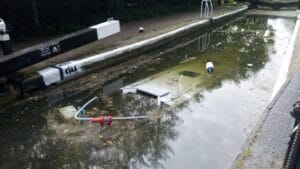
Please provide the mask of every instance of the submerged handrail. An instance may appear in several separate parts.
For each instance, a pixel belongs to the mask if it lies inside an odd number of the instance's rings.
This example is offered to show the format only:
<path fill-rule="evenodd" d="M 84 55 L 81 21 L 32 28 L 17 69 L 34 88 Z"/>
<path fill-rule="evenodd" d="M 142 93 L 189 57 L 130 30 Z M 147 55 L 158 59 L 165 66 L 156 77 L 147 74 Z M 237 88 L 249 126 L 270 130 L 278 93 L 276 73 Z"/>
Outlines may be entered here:
<path fill-rule="evenodd" d="M 93 118 L 78 117 L 78 115 L 83 113 L 85 108 L 94 101 L 98 99 L 98 97 L 95 97 L 93 98 L 86 103 L 81 107 L 79 108 L 74 116 L 75 119 L 78 120 L 85 121 L 89 121 Z"/>
<path fill-rule="evenodd" d="M 138 116 L 120 117 L 105 116 L 93 117 L 82 117 L 84 115 L 85 109 L 86 107 L 94 101 L 100 98 L 96 97 L 94 97 L 83 105 L 83 106 L 78 109 L 74 116 L 75 119 L 81 121 L 89 121 L 93 123 L 98 123 L 102 126 L 107 125 L 111 125 L 112 121 L 115 120 L 130 120 L 141 119 L 145 119 L 149 117 L 147 116 Z M 80 116 L 81 113 L 81 117 Z"/>

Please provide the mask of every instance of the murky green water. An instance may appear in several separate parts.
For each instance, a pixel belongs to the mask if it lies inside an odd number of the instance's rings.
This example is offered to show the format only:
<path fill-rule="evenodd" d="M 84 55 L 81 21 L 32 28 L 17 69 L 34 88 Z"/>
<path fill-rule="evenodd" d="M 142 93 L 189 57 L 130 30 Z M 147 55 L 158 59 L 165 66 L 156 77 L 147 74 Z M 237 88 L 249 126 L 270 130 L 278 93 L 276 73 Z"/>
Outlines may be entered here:
<path fill-rule="evenodd" d="M 0 115 L 0 168 L 136 168 L 164 168 L 173 169 L 192 168 L 220 169 L 229 168 L 264 110 L 271 94 L 287 44 L 294 28 L 295 20 L 249 16 L 224 27 L 212 33 L 207 33 L 200 37 L 182 39 L 182 45 L 176 47 L 171 42 L 169 46 L 172 50 L 165 49 L 161 51 L 160 64 L 125 76 L 111 85 L 105 86 L 103 90 L 96 93 L 85 92 L 81 93 L 75 89 L 63 94 L 54 94 L 46 100 L 37 100 L 33 99 L 23 104 L 15 105 Z M 64 120 L 59 113 L 59 108 L 68 105 L 81 105 L 95 95 L 101 95 L 101 100 L 91 106 L 88 115 L 94 115 L 100 110 L 105 114 L 111 114 L 116 116 L 149 115 L 150 120 L 128 121 L 115 121 L 111 127 L 102 128 L 100 132 L 98 125 L 86 123 L 79 123 L 73 120 Z M 137 82 L 147 83 L 172 91 L 177 103 L 170 107 L 166 106 L 158 107 L 156 101 L 145 96 L 131 94 L 124 96 L 119 91 L 112 92 L 122 86 Z M 205 73 L 205 64 L 208 60 L 215 64 L 215 73 L 210 76 Z M 272 30 L 272 38 L 263 40 L 263 35 L 266 29 Z M 69 99 L 59 100 L 67 96 Z"/>

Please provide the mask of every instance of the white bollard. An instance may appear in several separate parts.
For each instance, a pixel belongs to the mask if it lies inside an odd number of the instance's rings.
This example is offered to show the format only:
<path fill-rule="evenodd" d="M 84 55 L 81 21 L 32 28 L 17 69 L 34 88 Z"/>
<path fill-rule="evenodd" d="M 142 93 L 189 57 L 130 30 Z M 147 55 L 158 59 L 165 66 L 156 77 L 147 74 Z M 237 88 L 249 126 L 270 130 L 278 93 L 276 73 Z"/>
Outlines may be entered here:
<path fill-rule="evenodd" d="M 6 31 L 6 25 L 3 19 L 0 18 L 0 34 L 7 32 Z"/>
<path fill-rule="evenodd" d="M 212 62 L 207 62 L 206 65 L 206 69 L 207 73 L 212 74 L 214 71 L 214 66 Z"/>
<path fill-rule="evenodd" d="M 144 32 L 144 28 L 143 27 L 139 27 L 139 32 L 142 33 Z"/>

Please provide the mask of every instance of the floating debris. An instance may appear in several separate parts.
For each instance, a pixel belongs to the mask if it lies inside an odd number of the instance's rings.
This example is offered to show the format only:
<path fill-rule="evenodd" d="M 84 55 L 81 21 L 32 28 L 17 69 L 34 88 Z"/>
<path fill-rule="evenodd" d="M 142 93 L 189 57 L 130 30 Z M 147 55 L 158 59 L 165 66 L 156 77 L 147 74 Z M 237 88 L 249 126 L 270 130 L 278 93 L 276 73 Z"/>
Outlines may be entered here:
<path fill-rule="evenodd" d="M 59 111 L 64 118 L 67 119 L 73 118 L 77 111 L 75 107 L 73 106 L 66 106 L 61 108 L 60 107 Z"/>
<path fill-rule="evenodd" d="M 210 74 L 212 74 L 214 71 L 214 66 L 212 62 L 207 62 L 206 65 L 206 71 Z"/>
<path fill-rule="evenodd" d="M 238 31 L 238 26 L 236 25 L 232 27 L 233 32 L 234 31 Z"/>
<path fill-rule="evenodd" d="M 269 39 L 267 38 L 263 38 L 264 42 L 267 43 L 269 42 Z"/>
<path fill-rule="evenodd" d="M 248 62 L 247 66 L 252 67 L 253 67 L 253 64 L 249 63 Z"/>
<path fill-rule="evenodd" d="M 266 38 L 270 37 L 271 31 L 270 30 L 266 30 L 263 36 L 265 38 Z"/>
<path fill-rule="evenodd" d="M 227 44 L 229 44 L 233 42 L 233 40 L 231 36 L 227 36 L 226 40 Z"/>
<path fill-rule="evenodd" d="M 248 49 L 242 48 L 238 50 L 240 51 L 238 52 L 243 53 L 248 53 L 250 51 Z"/>
<path fill-rule="evenodd" d="M 145 71 L 151 72 L 149 71 L 155 71 L 157 69 L 153 68 L 149 68 Z"/>
<path fill-rule="evenodd" d="M 218 42 L 215 46 L 217 48 L 222 46 L 222 42 Z"/>
<path fill-rule="evenodd" d="M 192 60 L 196 59 L 196 57 L 187 58 L 186 56 L 185 60 L 184 60 L 180 62 L 181 64 L 184 63 L 188 62 Z"/>
<path fill-rule="evenodd" d="M 68 134 L 70 130 L 68 129 L 66 129 L 62 132 L 64 132 L 64 134 Z"/>

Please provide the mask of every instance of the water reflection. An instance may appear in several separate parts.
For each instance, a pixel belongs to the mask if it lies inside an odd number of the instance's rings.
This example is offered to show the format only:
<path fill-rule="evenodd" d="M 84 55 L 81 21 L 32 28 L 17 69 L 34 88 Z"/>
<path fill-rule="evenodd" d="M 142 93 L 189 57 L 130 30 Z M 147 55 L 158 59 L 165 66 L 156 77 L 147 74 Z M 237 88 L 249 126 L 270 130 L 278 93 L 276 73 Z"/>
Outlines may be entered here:
<path fill-rule="evenodd" d="M 103 90 L 92 94 L 88 91 L 75 95 L 76 91 L 58 95 L 55 99 L 33 100 L 23 105 L 14 106 L 0 116 L 0 168 L 127 168 L 218 168 L 222 169 L 228 168 L 238 152 L 246 136 L 244 131 L 250 131 L 264 106 L 275 78 L 276 70 L 281 60 L 280 56 L 283 52 L 284 45 L 291 34 L 295 22 L 290 20 L 270 21 L 265 17 L 249 17 L 225 26 L 212 33 L 208 48 L 204 51 L 199 51 L 199 37 L 194 38 L 187 45 L 165 52 L 161 58 L 160 64 L 155 65 L 148 71 L 143 69 L 104 86 Z M 169 85 L 165 82 L 181 83 L 182 93 L 190 92 L 191 98 L 182 100 L 176 107 L 161 107 L 157 105 L 155 100 L 139 95 L 128 95 L 124 96 L 116 90 L 124 81 L 125 85 L 152 77 L 153 83 L 160 82 L 158 86 L 171 88 L 176 85 Z M 89 112 L 93 115 L 99 113 L 120 116 L 147 115 L 151 118 L 147 121 L 114 122 L 111 127 L 102 129 L 101 133 L 98 132 L 99 126 L 87 123 L 79 123 L 72 120 L 62 119 L 58 112 L 59 107 L 69 105 L 81 105 L 95 95 L 101 97 L 100 101 L 92 106 Z M 214 62 L 216 69 L 213 77 L 207 77 L 204 68 L 207 61 Z M 266 29 L 274 30 L 274 41 L 264 43 L 262 36 Z M 280 22 L 282 23 L 280 27 L 275 26 Z M 181 80 L 175 80 L 182 75 Z"/>
<path fill-rule="evenodd" d="M 210 34 L 212 33 L 206 33 L 204 34 L 200 36 L 199 35 L 198 44 L 198 51 L 202 52 L 206 50 L 209 46 L 210 42 Z"/>
<path fill-rule="evenodd" d="M 115 80 L 113 82 L 109 82 L 103 85 L 103 94 L 104 96 L 108 96 L 113 93 L 117 91 L 118 91 L 122 86 L 123 88 L 124 82 L 123 78 Z"/>
<path fill-rule="evenodd" d="M 81 93 L 85 90 L 87 89 L 81 88 L 77 88 L 70 90 L 58 91 L 48 96 L 47 100 L 50 105 L 54 105 L 59 102 L 72 97 Z"/>

